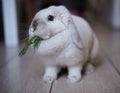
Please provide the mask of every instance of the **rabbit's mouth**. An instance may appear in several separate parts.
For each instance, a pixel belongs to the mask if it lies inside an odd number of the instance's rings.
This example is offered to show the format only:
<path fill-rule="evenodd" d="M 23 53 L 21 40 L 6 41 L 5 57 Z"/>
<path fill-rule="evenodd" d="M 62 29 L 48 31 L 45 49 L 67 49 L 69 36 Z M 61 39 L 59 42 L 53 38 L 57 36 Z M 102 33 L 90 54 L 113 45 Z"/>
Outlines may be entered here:
<path fill-rule="evenodd" d="M 36 35 L 40 37 L 39 38 L 43 40 L 47 40 L 51 38 L 51 35 L 47 33 L 41 33 L 43 34 L 39 33 L 41 34 L 37 33 Z"/>

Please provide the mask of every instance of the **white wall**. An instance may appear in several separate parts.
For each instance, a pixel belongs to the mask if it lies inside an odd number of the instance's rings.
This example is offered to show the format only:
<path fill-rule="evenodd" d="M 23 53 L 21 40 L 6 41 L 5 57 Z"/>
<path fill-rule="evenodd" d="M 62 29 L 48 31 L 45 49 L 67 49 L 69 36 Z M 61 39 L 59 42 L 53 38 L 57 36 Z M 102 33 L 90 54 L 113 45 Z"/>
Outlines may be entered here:
<path fill-rule="evenodd" d="M 113 17 L 112 21 L 113 27 L 118 28 L 120 28 L 120 0 L 113 0 Z"/>
<path fill-rule="evenodd" d="M 17 23 L 16 8 L 16 0 L 2 0 L 3 13 L 3 17 L 4 29 L 5 45 L 8 46 L 17 46 L 18 44 L 18 34 Z"/>

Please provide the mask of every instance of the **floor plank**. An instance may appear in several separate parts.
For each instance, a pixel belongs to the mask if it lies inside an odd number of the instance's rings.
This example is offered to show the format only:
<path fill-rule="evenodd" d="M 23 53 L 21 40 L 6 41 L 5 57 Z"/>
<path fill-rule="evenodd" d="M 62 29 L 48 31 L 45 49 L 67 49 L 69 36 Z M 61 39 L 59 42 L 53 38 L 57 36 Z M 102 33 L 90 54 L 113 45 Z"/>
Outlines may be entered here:
<path fill-rule="evenodd" d="M 119 75 L 120 75 L 120 55 L 116 55 L 112 54 L 114 55 L 109 55 L 109 57 L 108 57 L 112 64 L 115 68 Z"/>
<path fill-rule="evenodd" d="M 11 60 L 13 60 L 14 56 L 15 58 L 17 54 L 18 56 L 17 52 L 18 54 L 18 47 L 7 47 L 2 43 L 0 43 L 0 67 L 1 67 Z"/>
<path fill-rule="evenodd" d="M 52 93 L 119 93 L 120 89 L 120 76 L 118 75 L 116 71 L 108 61 L 107 59 L 106 61 L 105 57 L 102 61 L 101 65 L 98 68 L 97 67 L 95 72 L 84 76 L 82 80 L 78 83 L 72 84 L 68 82 L 67 83 L 67 79 L 66 77 L 58 79 L 59 80 L 55 81 L 52 89 Z"/>
<path fill-rule="evenodd" d="M 96 31 L 97 35 L 99 38 L 100 42 L 100 46 L 102 46 L 104 52 L 109 60 L 110 64 L 111 63 L 118 73 L 119 75 L 120 73 L 120 61 L 119 63 L 120 59 L 120 30 L 111 29 L 106 27 L 107 26 L 99 25 L 100 27 L 95 26 L 97 27 L 94 29 L 99 31 Z M 99 28 L 101 29 L 98 29 Z"/>
<path fill-rule="evenodd" d="M 49 93 L 51 86 L 51 84 L 46 84 L 46 83 L 42 81 L 42 75 L 44 71 L 43 70 L 43 66 L 41 62 L 40 62 L 38 58 L 40 58 L 36 55 L 33 55 L 33 53 L 27 52 L 29 53 L 25 56 L 21 58 L 17 56 L 12 60 L 10 61 L 5 65 L 1 68 L 0 69 L 0 93 Z"/>

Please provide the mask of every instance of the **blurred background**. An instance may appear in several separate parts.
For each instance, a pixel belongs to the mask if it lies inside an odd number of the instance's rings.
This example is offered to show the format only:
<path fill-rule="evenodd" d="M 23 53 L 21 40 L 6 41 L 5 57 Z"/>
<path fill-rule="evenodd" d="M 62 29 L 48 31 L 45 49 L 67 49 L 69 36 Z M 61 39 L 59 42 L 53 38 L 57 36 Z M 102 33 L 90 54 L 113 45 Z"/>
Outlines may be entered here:
<path fill-rule="evenodd" d="M 28 35 L 28 29 L 31 22 L 34 16 L 38 11 L 51 5 L 65 5 L 73 14 L 78 15 L 84 18 L 91 24 L 91 22 L 101 22 L 101 24 L 103 24 L 112 29 L 116 29 L 119 30 L 120 26 L 120 1 L 118 0 L 0 0 L 0 42 L 8 46 L 10 45 L 13 44 L 13 45 L 18 45 L 18 43 L 25 39 Z M 15 44 L 12 42 L 12 43 L 10 42 L 13 41 L 16 42 Z M 9 44 L 9 41 L 10 43 L 12 44 Z M 11 33 L 11 38 L 10 36 Z M 11 25 L 12 24 L 14 25 Z M 14 36 L 15 35 L 17 36 Z M 14 39 L 11 39 L 12 38 Z"/>

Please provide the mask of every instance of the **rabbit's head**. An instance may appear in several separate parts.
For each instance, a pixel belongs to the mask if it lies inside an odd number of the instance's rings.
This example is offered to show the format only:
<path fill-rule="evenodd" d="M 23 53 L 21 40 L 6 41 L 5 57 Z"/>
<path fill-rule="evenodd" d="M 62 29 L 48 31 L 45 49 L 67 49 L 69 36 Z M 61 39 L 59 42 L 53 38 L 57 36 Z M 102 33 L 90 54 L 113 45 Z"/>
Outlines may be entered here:
<path fill-rule="evenodd" d="M 73 40 L 78 47 L 79 45 L 79 48 L 81 48 L 81 44 L 78 44 L 80 39 L 79 34 L 77 31 L 76 26 L 75 26 L 70 13 L 66 7 L 62 6 L 51 6 L 47 8 L 39 11 L 35 16 L 33 20 L 29 29 L 29 36 L 31 37 L 36 35 L 40 37 L 40 38 L 44 40 L 49 39 L 54 36 L 62 32 L 67 30 L 71 30 L 73 37 L 72 35 L 73 39 Z"/>
<path fill-rule="evenodd" d="M 43 39 L 48 39 L 60 32 L 65 30 L 66 28 L 65 26 L 61 20 L 61 16 L 65 10 L 68 12 L 66 8 L 62 6 L 57 6 L 59 7 L 53 6 L 50 7 L 42 10 L 41 10 L 36 14 L 33 20 L 29 30 L 29 34 L 30 36 L 32 35 L 36 35 Z"/>

